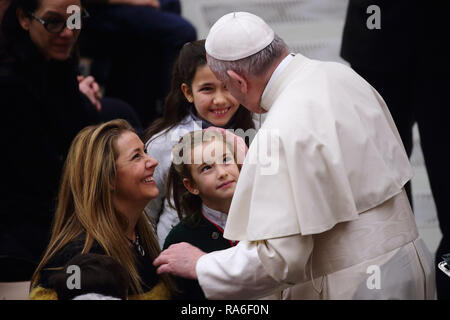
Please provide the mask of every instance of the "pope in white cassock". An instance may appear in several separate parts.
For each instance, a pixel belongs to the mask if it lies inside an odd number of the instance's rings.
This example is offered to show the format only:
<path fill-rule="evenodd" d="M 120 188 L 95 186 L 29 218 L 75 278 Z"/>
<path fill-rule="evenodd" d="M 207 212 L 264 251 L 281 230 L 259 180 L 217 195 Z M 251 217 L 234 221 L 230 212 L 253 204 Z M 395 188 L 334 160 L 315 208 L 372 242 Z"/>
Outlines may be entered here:
<path fill-rule="evenodd" d="M 227 239 L 240 241 L 236 247 L 207 254 L 185 243 L 172 245 L 154 261 L 159 273 L 169 273 L 197 280 L 208 299 L 255 299 L 265 297 L 291 299 L 434 299 L 434 282 L 432 258 L 419 236 L 411 208 L 403 188 L 412 175 L 412 170 L 396 128 L 385 103 L 376 90 L 350 68 L 338 63 L 311 60 L 298 53 L 292 54 L 285 44 L 261 18 L 246 12 L 226 14 L 213 25 L 206 40 L 208 64 L 216 76 L 224 83 L 239 102 L 252 112 L 266 114 L 266 119 L 250 147 L 242 168 L 229 213 L 224 235 Z M 278 148 L 270 148 L 265 160 L 260 162 L 259 147 L 274 139 Z M 267 162 L 276 163 L 276 172 L 267 173 Z M 258 139 L 263 132 L 272 139 Z"/>

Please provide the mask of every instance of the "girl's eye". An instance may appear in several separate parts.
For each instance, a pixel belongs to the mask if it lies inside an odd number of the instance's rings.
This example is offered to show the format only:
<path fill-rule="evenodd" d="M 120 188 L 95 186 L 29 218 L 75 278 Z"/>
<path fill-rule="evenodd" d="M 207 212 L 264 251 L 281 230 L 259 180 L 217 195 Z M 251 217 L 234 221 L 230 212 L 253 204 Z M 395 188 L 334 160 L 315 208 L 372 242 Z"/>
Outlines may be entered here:
<path fill-rule="evenodd" d="M 205 166 L 201 169 L 201 172 L 204 172 L 212 168 L 210 167 L 212 166 L 207 165 Z"/>
<path fill-rule="evenodd" d="M 223 161 L 223 163 L 228 163 L 232 161 L 234 159 L 230 156 L 224 156 Z"/>
<path fill-rule="evenodd" d="M 132 157 L 132 161 L 133 160 L 140 158 L 142 156 L 138 153 L 137 153 Z"/>
<path fill-rule="evenodd" d="M 204 87 L 199 90 L 201 91 L 210 91 L 213 89 L 210 87 Z"/>

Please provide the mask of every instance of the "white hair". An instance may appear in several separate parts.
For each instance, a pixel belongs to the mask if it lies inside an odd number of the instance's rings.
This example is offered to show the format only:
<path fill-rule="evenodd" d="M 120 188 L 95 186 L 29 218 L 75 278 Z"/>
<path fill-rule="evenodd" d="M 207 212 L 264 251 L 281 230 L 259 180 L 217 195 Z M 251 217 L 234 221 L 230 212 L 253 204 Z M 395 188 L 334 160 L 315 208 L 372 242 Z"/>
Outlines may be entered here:
<path fill-rule="evenodd" d="M 285 52 L 289 52 L 289 48 L 283 40 L 277 35 L 275 35 L 274 40 L 266 47 L 260 51 L 248 57 L 234 61 L 225 61 L 216 59 L 209 55 L 208 56 L 208 65 L 213 72 L 221 78 L 225 79 L 228 78 L 227 70 L 232 70 L 239 74 L 246 75 L 261 76 L 273 64 L 274 60 L 282 56 Z"/>

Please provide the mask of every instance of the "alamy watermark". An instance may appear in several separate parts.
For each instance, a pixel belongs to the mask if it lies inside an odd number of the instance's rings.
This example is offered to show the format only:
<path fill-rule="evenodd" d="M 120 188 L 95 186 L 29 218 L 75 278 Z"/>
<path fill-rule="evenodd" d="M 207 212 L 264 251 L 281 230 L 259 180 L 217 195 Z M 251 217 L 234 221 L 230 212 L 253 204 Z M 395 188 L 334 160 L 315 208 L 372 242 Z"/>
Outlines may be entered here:
<path fill-rule="evenodd" d="M 76 5 L 71 5 L 67 8 L 66 13 L 68 14 L 72 14 L 67 18 L 66 25 L 69 30 L 73 30 L 75 29 L 80 30 L 82 25 L 81 21 L 82 17 L 82 12 L 80 7 Z"/>
<path fill-rule="evenodd" d="M 275 129 L 268 130 L 262 129 L 257 131 L 254 129 L 249 129 L 245 131 L 241 129 L 227 131 L 245 140 L 248 139 L 249 142 L 254 144 L 245 158 L 242 153 L 238 152 L 237 159 L 237 164 L 258 164 L 260 170 L 259 174 L 264 175 L 274 175 L 278 173 L 280 159 L 280 135 L 279 130 Z M 201 154 L 191 154 L 192 150 L 183 148 L 177 149 L 172 155 L 172 162 L 176 164 L 201 164 L 208 161 L 208 159 L 214 159 L 214 154 L 222 154 L 224 146 L 220 145 L 210 145 L 206 146 Z M 212 130 L 210 131 L 203 131 L 199 134 L 193 136 L 194 141 L 185 141 L 184 146 L 199 145 L 203 142 L 210 141 L 217 132 Z M 172 132 L 171 139 L 172 145 L 177 145 L 179 137 L 191 132 L 187 129 L 178 129 Z M 234 145 L 235 141 L 235 136 L 226 134 L 225 139 L 226 144 Z M 201 122 L 197 122 L 197 126 L 201 127 Z M 189 136 L 184 139 L 191 139 Z"/>
<path fill-rule="evenodd" d="M 77 265 L 71 265 L 67 267 L 66 273 L 71 275 L 67 278 L 66 283 L 68 289 L 70 290 L 77 289 L 81 289 L 81 270 L 79 266 Z"/>
<path fill-rule="evenodd" d="M 379 289 L 377 290 L 381 289 L 381 270 L 379 266 L 377 265 L 371 265 L 367 268 L 366 272 L 367 274 L 371 274 L 368 278 L 366 282 L 367 288 L 370 290 Z"/>
<path fill-rule="evenodd" d="M 381 29 L 381 10 L 379 6 L 377 5 L 369 5 L 366 11 L 367 14 L 372 14 L 367 18 L 366 25 L 369 30 L 380 29 Z"/>

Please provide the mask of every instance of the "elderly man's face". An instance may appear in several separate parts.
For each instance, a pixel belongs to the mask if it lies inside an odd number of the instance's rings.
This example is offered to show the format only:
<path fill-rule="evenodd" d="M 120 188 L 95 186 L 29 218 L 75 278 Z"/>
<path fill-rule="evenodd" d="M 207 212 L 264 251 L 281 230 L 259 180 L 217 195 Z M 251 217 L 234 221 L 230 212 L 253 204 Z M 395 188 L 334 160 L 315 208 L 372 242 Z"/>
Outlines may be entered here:
<path fill-rule="evenodd" d="M 234 98 L 247 109 L 252 112 L 257 113 L 261 113 L 261 109 L 259 105 L 260 101 L 260 97 L 262 93 L 253 90 L 253 86 L 249 81 L 244 79 L 240 81 L 233 78 L 229 76 L 225 77 L 223 75 L 215 74 L 216 77 L 223 83 Z M 247 93 L 243 88 L 243 81 L 245 81 L 245 86 L 247 89 L 251 88 L 252 90 L 247 90 Z"/>
<path fill-rule="evenodd" d="M 228 78 L 222 80 L 222 81 L 228 90 L 231 94 L 239 103 L 243 104 L 243 103 L 245 100 L 245 95 L 242 94 L 241 89 L 238 83 L 229 77 L 226 77 Z"/>

